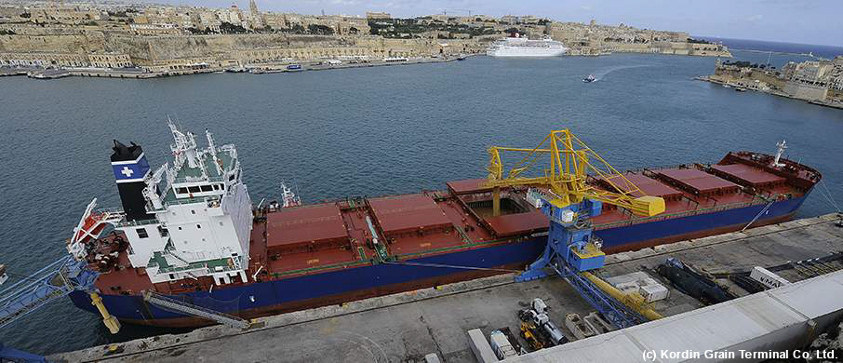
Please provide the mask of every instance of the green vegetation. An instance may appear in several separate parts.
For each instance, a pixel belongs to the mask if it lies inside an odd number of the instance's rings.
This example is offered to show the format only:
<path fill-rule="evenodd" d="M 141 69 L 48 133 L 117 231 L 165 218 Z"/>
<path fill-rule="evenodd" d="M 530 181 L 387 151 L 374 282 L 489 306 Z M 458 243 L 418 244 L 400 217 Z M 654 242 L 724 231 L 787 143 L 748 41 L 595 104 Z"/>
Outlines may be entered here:
<path fill-rule="evenodd" d="M 451 39 L 468 37 L 472 38 L 476 36 L 496 34 L 495 28 L 483 26 L 473 26 L 465 24 L 459 24 L 435 20 L 430 17 L 420 17 L 422 18 L 400 19 L 374 19 L 369 21 L 370 30 L 370 34 L 382 36 L 386 38 L 398 38 L 402 39 L 421 38 L 423 33 L 430 32 L 441 32 L 436 37 L 440 39 Z"/>
<path fill-rule="evenodd" d="M 217 34 L 217 33 L 212 31 L 209 29 L 201 30 L 197 28 L 193 27 L 186 28 L 186 30 L 192 34 L 206 35 L 211 34 Z"/>
<path fill-rule="evenodd" d="M 314 24 L 310 24 L 309 26 L 308 24 L 307 30 L 309 34 L 320 35 L 332 35 L 334 34 L 334 30 L 330 27 L 323 25 Z"/>
<path fill-rule="evenodd" d="M 238 34 L 247 33 L 250 31 L 245 28 L 239 25 L 235 25 L 227 22 L 223 22 L 220 26 L 220 33 L 225 34 Z"/>
<path fill-rule="evenodd" d="M 110 17 L 114 17 L 125 18 L 131 16 L 130 12 L 131 13 L 135 13 L 137 11 L 133 11 L 135 10 L 129 8 L 129 9 L 117 11 L 107 11 L 107 12 Z"/>
<path fill-rule="evenodd" d="M 764 69 L 768 68 L 768 64 L 763 64 L 751 63 L 748 61 L 725 61 L 721 63 L 724 66 L 732 66 L 742 68 L 751 68 Z M 769 66 L 770 69 L 774 69 L 777 67 Z"/>
<path fill-rule="evenodd" d="M 687 38 L 687 42 L 689 43 L 696 44 L 713 44 L 712 42 L 702 39 Z"/>
<path fill-rule="evenodd" d="M 10 29 L 6 30 L 7 29 L 0 29 L 0 35 L 15 35 L 16 33 Z"/>

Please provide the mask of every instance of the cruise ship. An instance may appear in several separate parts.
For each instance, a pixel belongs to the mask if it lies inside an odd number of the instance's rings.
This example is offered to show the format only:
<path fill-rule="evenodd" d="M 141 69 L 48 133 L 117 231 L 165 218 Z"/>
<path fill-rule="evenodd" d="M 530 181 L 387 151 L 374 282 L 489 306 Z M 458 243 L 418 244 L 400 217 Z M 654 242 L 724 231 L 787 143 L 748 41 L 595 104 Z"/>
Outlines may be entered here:
<path fill-rule="evenodd" d="M 217 146 L 210 133 L 206 132 L 207 148 L 198 147 L 195 134 L 179 130 L 171 123 L 173 160 L 153 171 L 140 145 L 115 142 L 110 160 L 123 210 L 96 210 L 96 199 L 88 206 L 66 247 L 71 255 L 99 274 L 95 286 L 107 311 L 122 322 L 165 327 L 196 327 L 214 322 L 171 310 L 147 299 L 151 294 L 212 311 L 249 318 L 335 304 L 523 269 L 540 256 L 547 242 L 548 219 L 535 206 L 535 190 L 528 188 L 501 188 L 499 215 L 493 213 L 493 190 L 481 179 L 449 181 L 446 189 L 402 195 L 355 197 L 313 204 L 302 203 L 288 188 L 282 187 L 281 201 L 253 204 L 241 172 L 240 156 L 233 145 Z M 604 252 L 624 251 L 780 222 L 792 218 L 822 176 L 817 170 L 782 157 L 785 145 L 782 141 L 775 156 L 751 151 L 729 152 L 716 164 L 693 163 L 670 167 L 651 167 L 623 173 L 622 183 L 591 175 L 588 183 L 597 189 L 638 193 L 661 197 L 666 203 L 666 212 L 655 217 L 639 217 L 620 207 L 605 206 L 603 213 L 593 219 L 595 234 L 602 239 Z M 81 309 L 97 312 L 88 293 L 75 290 L 69 297 Z"/>
<path fill-rule="evenodd" d="M 525 37 L 514 36 L 498 40 L 491 44 L 487 50 L 487 55 L 497 57 L 554 57 L 564 54 L 567 50 L 563 43 L 553 40 L 548 37 L 540 40 L 531 40 Z"/>

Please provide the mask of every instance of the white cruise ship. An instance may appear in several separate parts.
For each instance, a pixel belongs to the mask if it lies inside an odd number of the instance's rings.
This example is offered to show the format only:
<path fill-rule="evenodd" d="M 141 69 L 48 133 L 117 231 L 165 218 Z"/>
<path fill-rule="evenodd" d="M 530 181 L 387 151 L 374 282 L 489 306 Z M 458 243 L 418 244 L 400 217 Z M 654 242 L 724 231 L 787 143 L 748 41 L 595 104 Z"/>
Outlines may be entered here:
<path fill-rule="evenodd" d="M 525 37 L 509 37 L 496 41 L 491 44 L 487 50 L 487 55 L 497 57 L 552 57 L 564 54 L 568 49 L 560 42 L 547 38 L 539 40 L 531 40 Z"/>

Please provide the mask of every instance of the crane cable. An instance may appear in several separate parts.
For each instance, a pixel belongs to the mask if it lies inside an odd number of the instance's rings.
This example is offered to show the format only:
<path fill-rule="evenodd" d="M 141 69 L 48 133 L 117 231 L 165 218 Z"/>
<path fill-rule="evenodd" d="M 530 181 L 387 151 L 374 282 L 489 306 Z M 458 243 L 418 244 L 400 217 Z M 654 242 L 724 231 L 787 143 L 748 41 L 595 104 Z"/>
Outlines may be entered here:
<path fill-rule="evenodd" d="M 841 209 L 833 198 L 833 195 L 825 182 L 824 178 L 819 184 L 825 189 L 820 189 L 820 193 L 825 197 L 829 204 L 835 209 L 837 213 L 841 213 Z"/>
<path fill-rule="evenodd" d="M 415 262 L 401 261 L 394 262 L 390 261 L 385 261 L 381 263 L 388 264 L 399 265 L 416 266 L 427 267 L 450 268 L 457 269 L 478 270 L 491 271 L 512 273 L 510 272 L 522 272 L 521 270 L 511 269 L 493 268 L 489 268 L 470 266 L 450 265 L 446 264 L 426 263 Z"/>

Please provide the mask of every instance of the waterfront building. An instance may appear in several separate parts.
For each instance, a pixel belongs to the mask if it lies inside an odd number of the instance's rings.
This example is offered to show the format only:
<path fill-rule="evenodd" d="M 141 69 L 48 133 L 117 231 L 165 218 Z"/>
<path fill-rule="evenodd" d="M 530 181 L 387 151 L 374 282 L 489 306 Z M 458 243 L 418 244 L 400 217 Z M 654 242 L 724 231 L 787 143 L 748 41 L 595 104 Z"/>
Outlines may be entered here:
<path fill-rule="evenodd" d="M 131 24 L 130 28 L 135 34 L 140 35 L 174 35 L 182 33 L 180 31 L 176 24 L 170 23 L 160 23 L 156 24 Z"/>
<path fill-rule="evenodd" d="M 392 17 L 390 13 L 382 12 L 367 12 L 366 14 L 366 18 L 370 20 L 376 20 L 391 19 Z"/>
<path fill-rule="evenodd" d="M 109 53 L 107 54 L 89 54 L 88 57 L 90 65 L 99 68 L 122 68 L 134 66 L 129 55 L 120 53 Z"/>
<path fill-rule="evenodd" d="M 38 52 L 34 53 L 22 52 L 6 52 L 0 54 L 0 65 L 20 67 L 82 67 L 91 65 L 89 60 L 84 54 L 62 53 L 44 53 Z"/>

